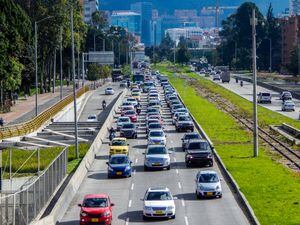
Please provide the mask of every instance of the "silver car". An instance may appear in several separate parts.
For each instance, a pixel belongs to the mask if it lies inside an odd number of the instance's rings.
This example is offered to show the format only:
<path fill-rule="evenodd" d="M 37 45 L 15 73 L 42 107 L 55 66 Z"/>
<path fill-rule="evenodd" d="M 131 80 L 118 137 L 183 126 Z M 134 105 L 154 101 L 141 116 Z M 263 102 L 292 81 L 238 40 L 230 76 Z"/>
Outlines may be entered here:
<path fill-rule="evenodd" d="M 112 87 L 109 87 L 105 89 L 105 95 L 114 95 L 114 91 Z"/>
<path fill-rule="evenodd" d="M 163 130 L 161 129 L 159 130 L 151 130 L 148 135 L 148 145 L 164 145 L 165 147 L 166 143 L 166 136 Z"/>
<path fill-rule="evenodd" d="M 144 170 L 146 171 L 150 169 L 162 169 L 167 168 L 165 169 L 170 170 L 170 159 L 169 152 L 165 146 L 163 145 L 148 145 L 147 149 L 145 153 L 144 166 Z"/>
<path fill-rule="evenodd" d="M 196 196 L 198 199 L 208 197 L 217 197 L 221 198 L 222 197 L 222 193 L 221 180 L 216 172 L 212 170 L 203 170 L 205 171 L 200 171 L 197 173 L 195 181 L 196 185 Z"/>
<path fill-rule="evenodd" d="M 287 100 L 283 102 L 282 105 L 282 111 L 295 111 L 295 103 L 291 100 Z"/>

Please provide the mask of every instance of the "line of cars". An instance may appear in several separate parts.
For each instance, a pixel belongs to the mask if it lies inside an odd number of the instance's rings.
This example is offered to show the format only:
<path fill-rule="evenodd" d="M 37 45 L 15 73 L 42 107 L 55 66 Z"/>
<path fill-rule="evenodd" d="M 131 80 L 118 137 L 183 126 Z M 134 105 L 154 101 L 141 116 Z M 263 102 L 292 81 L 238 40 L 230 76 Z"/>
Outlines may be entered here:
<path fill-rule="evenodd" d="M 168 125 L 166 120 L 170 118 L 177 132 L 184 132 L 182 140 L 182 149 L 185 153 L 185 162 L 187 167 L 202 165 L 207 166 L 213 166 L 213 160 L 212 151 L 207 141 L 202 138 L 200 134 L 194 131 L 194 125 L 188 111 L 182 103 L 173 87 L 167 81 L 162 79 L 158 83 L 159 75 L 157 80 L 153 78 L 147 81 L 149 85 L 146 90 L 135 84 L 131 85 L 131 96 L 127 98 L 120 107 L 120 112 L 121 116 L 117 118 L 116 127 L 120 133 L 120 137 L 116 137 L 109 143 L 109 159 L 107 163 L 107 174 L 108 178 L 117 177 L 130 177 L 132 173 L 132 162 L 129 157 L 130 153 L 130 148 L 127 138 L 138 138 L 137 128 L 140 127 L 146 132 L 147 143 L 147 147 L 144 153 L 144 171 L 154 170 L 171 170 L 171 160 L 170 155 L 174 152 L 167 148 L 167 136 L 165 130 Z M 173 197 L 169 188 L 165 187 L 151 187 L 147 189 L 143 199 L 143 219 L 156 218 L 175 218 L 176 210 L 174 201 L 177 197 Z M 87 195 L 84 199 L 83 203 L 79 205 L 81 207 L 80 220 L 81 225 L 100 223 L 110 225 L 112 221 L 112 209 L 113 203 L 111 203 L 108 195 Z M 197 198 L 212 197 L 222 197 L 221 180 L 218 175 L 214 170 L 202 170 L 197 173 L 195 180 L 195 194 Z M 137 107 L 141 102 L 143 105 L 143 111 L 142 116 L 138 116 Z M 146 101 L 142 100 L 141 95 L 146 96 Z M 171 112 L 171 117 L 166 118 Z"/>
<path fill-rule="evenodd" d="M 284 91 L 280 94 L 279 99 L 283 101 L 282 102 L 281 110 L 284 111 L 295 111 L 295 104 L 293 100 L 293 98 L 291 92 L 287 91 Z M 262 104 L 267 103 L 271 104 L 272 102 L 272 97 L 271 93 L 267 92 L 261 92 L 258 94 L 257 101 L 257 102 Z"/>

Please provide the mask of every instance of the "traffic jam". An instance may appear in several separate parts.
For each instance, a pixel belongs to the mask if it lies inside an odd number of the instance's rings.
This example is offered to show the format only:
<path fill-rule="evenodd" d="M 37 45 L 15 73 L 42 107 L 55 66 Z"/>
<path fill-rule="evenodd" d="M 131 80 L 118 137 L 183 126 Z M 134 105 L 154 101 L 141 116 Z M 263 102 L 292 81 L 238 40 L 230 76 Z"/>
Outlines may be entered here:
<path fill-rule="evenodd" d="M 208 142 L 198 133 L 193 121 L 188 110 L 181 101 L 176 91 L 170 84 L 167 77 L 162 75 L 158 72 L 151 71 L 145 74 L 145 80 L 143 83 L 137 82 L 133 82 L 128 85 L 127 95 L 119 108 L 114 122 L 109 130 L 108 139 L 109 143 L 108 147 L 107 174 L 106 179 L 129 179 L 134 176 L 135 166 L 135 161 L 131 158 L 132 152 L 132 142 L 135 140 L 140 140 L 146 143 L 145 147 L 140 147 L 138 154 L 142 154 L 143 162 L 143 173 L 150 173 L 155 170 L 155 176 L 173 169 L 172 156 L 178 151 L 184 154 L 185 169 L 197 168 L 197 172 L 194 179 L 189 182 L 194 185 L 194 196 L 195 200 L 208 198 L 213 199 L 218 199 L 222 198 L 221 178 L 218 173 L 212 168 L 214 164 L 212 149 Z M 176 206 L 175 202 L 179 199 L 172 194 L 172 187 L 162 186 L 153 179 L 153 186 L 150 186 L 144 190 L 144 195 L 140 197 L 143 204 L 140 217 L 144 220 L 157 219 L 175 219 L 176 215 Z M 93 224 L 103 224 L 108 225 L 113 224 L 113 209 L 115 205 L 110 197 L 109 193 L 92 193 L 85 195 L 80 205 L 80 225 Z M 181 146 L 170 147 L 170 133 L 171 131 L 180 137 Z M 120 87 L 126 86 L 121 82 Z"/>

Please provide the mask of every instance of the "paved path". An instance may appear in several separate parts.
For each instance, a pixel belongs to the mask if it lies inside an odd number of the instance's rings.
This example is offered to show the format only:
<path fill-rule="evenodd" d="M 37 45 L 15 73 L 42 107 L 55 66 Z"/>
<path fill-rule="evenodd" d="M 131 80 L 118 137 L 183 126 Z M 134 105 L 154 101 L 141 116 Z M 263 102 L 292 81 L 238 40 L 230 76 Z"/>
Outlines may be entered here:
<path fill-rule="evenodd" d="M 281 111 L 282 102 L 279 98 L 280 93 L 270 90 L 260 86 L 257 86 L 257 93 L 262 92 L 267 92 L 272 94 L 272 103 L 270 104 L 258 104 L 268 109 L 281 114 L 290 118 L 298 120 L 299 118 L 300 104 L 300 100 L 294 99 L 292 100 L 294 101 L 296 106 L 296 110 L 293 112 L 285 112 Z M 240 86 L 240 84 L 235 82 L 235 79 L 231 79 L 230 83 L 223 83 L 220 81 L 212 81 L 219 85 L 231 91 L 252 102 L 253 100 L 253 84 L 248 82 L 243 81 L 243 87 Z M 211 76 L 210 78 L 205 78 L 211 80 L 212 80 Z M 200 76 L 205 76 L 200 74 Z"/>

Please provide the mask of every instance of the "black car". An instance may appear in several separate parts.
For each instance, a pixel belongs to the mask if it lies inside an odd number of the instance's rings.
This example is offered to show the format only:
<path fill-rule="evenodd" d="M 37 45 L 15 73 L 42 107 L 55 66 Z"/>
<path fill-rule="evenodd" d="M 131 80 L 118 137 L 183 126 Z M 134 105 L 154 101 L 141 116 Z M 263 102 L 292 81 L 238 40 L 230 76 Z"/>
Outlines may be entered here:
<path fill-rule="evenodd" d="M 186 166 L 189 167 L 193 165 L 202 165 L 207 166 L 205 165 L 212 166 L 213 166 L 213 156 L 212 151 L 207 141 L 205 140 L 190 140 L 188 145 L 186 149 L 185 160 Z"/>
<path fill-rule="evenodd" d="M 135 138 L 136 140 L 137 136 L 137 128 L 135 124 L 133 123 L 124 123 L 121 128 L 120 133 L 121 137 L 130 138 Z"/>
<path fill-rule="evenodd" d="M 198 133 L 195 132 L 191 133 L 186 133 L 181 140 L 182 140 L 182 150 L 185 151 L 189 142 L 192 140 L 198 140 L 202 139 L 201 135 Z"/>
<path fill-rule="evenodd" d="M 194 127 L 192 119 L 191 120 L 190 116 L 184 115 L 183 116 L 179 116 L 177 120 L 176 121 L 175 127 L 176 127 L 177 132 L 188 131 L 194 132 L 192 131 L 194 131 Z"/>

